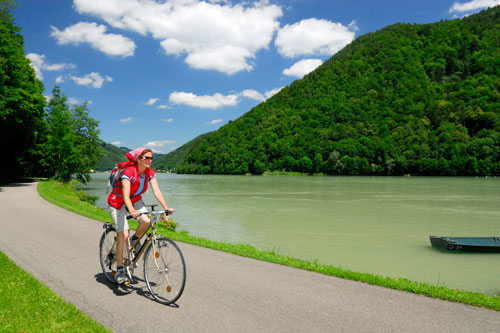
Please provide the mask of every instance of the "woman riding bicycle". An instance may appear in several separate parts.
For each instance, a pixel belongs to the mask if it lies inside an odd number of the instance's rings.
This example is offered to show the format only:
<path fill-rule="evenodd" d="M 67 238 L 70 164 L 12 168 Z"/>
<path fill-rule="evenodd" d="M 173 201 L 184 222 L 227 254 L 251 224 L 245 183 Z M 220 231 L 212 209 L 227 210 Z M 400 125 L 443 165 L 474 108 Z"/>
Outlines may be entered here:
<path fill-rule="evenodd" d="M 150 149 L 142 148 L 138 148 L 126 154 L 130 162 L 130 166 L 125 169 L 120 178 L 121 187 L 115 187 L 108 197 L 109 211 L 115 225 L 118 236 L 116 252 L 117 262 L 117 272 L 115 276 L 116 282 L 120 284 L 126 282 L 127 277 L 123 269 L 123 260 L 125 252 L 125 248 L 129 235 L 129 226 L 126 216 L 129 214 L 139 222 L 138 226 L 135 233 L 131 238 L 131 243 L 141 238 L 148 229 L 150 225 L 150 219 L 145 215 L 140 215 L 147 212 L 147 210 L 141 196 L 147 189 L 149 181 L 156 198 L 164 210 L 171 210 L 166 204 L 162 193 L 158 185 L 155 171 L 150 168 L 153 158 L 153 154 Z M 139 241 L 136 247 L 140 248 Z"/>

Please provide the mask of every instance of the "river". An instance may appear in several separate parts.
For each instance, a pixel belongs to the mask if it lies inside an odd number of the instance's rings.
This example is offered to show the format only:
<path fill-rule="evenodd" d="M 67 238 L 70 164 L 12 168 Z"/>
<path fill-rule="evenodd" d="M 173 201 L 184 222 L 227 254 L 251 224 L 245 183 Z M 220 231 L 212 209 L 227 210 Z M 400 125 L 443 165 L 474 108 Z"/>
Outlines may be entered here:
<path fill-rule="evenodd" d="M 262 250 L 273 250 L 285 255 L 340 267 L 354 271 L 392 277 L 403 277 L 415 281 L 495 295 L 500 295 L 500 254 L 458 254 L 442 252 L 430 247 L 429 236 L 500 236 L 500 178 L 392 177 L 235 176 L 158 174 L 159 183 L 169 205 L 176 210 L 174 217 L 181 230 L 186 230 L 192 235 L 219 241 L 250 244 Z M 91 182 L 82 188 L 88 193 L 100 196 L 96 206 L 106 207 L 107 174 L 94 174 Z M 144 197 L 146 204 L 157 202 L 150 190 Z"/>

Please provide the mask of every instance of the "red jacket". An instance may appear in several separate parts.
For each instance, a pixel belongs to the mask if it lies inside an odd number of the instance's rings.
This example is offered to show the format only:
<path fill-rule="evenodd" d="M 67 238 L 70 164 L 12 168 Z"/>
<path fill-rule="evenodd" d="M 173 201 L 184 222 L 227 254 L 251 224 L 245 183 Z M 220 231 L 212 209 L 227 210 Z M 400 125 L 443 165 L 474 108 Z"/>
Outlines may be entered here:
<path fill-rule="evenodd" d="M 157 176 L 154 170 L 148 167 L 145 172 L 144 186 L 141 192 L 136 195 L 133 195 L 140 189 L 141 182 L 138 169 L 138 165 L 133 166 L 129 167 L 123 172 L 122 177 L 127 176 L 130 180 L 131 184 L 130 193 L 130 197 L 132 204 L 138 201 L 142 198 L 142 194 L 147 190 L 149 181 Z M 121 187 L 117 188 L 113 188 L 108 197 L 108 204 L 117 209 L 121 209 L 124 202 L 123 197 L 123 191 Z"/>

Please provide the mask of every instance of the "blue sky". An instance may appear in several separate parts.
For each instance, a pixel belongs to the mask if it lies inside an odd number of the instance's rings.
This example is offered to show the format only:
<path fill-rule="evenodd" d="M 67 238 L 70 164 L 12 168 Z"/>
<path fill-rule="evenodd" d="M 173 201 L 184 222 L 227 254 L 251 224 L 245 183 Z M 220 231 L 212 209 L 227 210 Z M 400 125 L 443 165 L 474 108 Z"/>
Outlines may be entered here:
<path fill-rule="evenodd" d="M 201 134 L 212 131 L 237 118 L 275 93 L 315 68 L 357 37 L 395 23 L 428 23 L 465 16 L 498 4 L 500 0 L 421 0 L 417 1 L 395 0 L 267 0 L 254 1 L 205 0 L 19 0 L 19 6 L 13 13 L 25 41 L 25 50 L 45 88 L 45 95 L 49 97 L 55 84 L 59 85 L 71 103 L 89 102 L 90 115 L 100 121 L 101 139 L 108 143 L 131 148 L 143 146 L 160 153 L 172 151 Z"/>

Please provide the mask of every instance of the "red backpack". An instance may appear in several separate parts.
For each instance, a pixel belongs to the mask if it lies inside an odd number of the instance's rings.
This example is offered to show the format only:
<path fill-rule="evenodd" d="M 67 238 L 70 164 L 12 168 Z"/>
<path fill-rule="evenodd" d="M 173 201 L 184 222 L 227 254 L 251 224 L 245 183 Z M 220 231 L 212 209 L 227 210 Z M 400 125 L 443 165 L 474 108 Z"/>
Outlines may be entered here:
<path fill-rule="evenodd" d="M 140 155 L 146 148 L 137 148 L 127 153 L 126 156 L 128 159 L 128 161 L 120 162 L 116 164 L 109 177 L 108 182 L 108 188 L 107 192 L 109 193 L 110 186 L 113 189 L 122 187 L 120 179 L 124 171 L 130 166 L 134 166 L 137 161 L 137 159 Z M 132 177 L 134 178 L 130 181 L 133 183 L 136 177 Z"/>
<path fill-rule="evenodd" d="M 129 167 L 133 167 L 134 163 L 130 161 L 123 161 L 125 162 L 120 162 L 116 164 L 111 173 L 108 180 L 108 188 L 107 193 L 109 193 L 110 188 L 115 189 L 120 188 L 122 187 L 121 182 L 121 177 L 124 171 Z M 132 177 L 131 183 L 135 182 L 136 177 Z"/>

